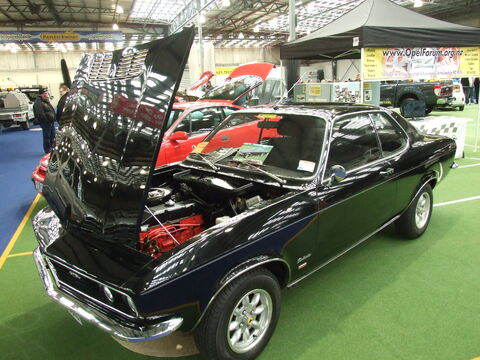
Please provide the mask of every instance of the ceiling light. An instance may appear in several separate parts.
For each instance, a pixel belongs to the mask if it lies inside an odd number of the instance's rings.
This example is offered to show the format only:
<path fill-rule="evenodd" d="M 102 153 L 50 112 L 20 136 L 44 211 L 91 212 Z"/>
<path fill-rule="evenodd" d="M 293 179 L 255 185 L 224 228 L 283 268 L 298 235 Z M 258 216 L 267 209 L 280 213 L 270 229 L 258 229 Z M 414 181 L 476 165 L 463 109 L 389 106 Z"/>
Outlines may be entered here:
<path fill-rule="evenodd" d="M 112 29 L 116 31 L 120 29 L 119 28 L 118 24 L 114 23 L 112 26 Z"/>
<path fill-rule="evenodd" d="M 421 0 L 414 0 L 414 6 L 415 8 L 422 7 L 423 5 L 423 1 Z"/>
<path fill-rule="evenodd" d="M 117 14 L 123 14 L 124 12 L 124 10 L 122 6 L 121 5 L 117 5 L 116 8 L 116 10 L 115 10 Z"/>
<path fill-rule="evenodd" d="M 244 36 L 242 32 L 240 32 L 238 36 L 238 39 L 244 39 Z"/>
<path fill-rule="evenodd" d="M 231 4 L 230 0 L 222 0 L 222 6 L 225 7 L 229 7 Z"/>

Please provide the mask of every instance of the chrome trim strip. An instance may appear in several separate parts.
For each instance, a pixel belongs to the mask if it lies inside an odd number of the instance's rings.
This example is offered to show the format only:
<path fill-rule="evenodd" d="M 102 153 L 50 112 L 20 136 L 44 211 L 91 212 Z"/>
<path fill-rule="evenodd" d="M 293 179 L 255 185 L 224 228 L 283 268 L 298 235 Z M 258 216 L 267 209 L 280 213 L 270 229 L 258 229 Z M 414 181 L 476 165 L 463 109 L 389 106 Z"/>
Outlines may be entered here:
<path fill-rule="evenodd" d="M 311 275 L 322 268 L 338 258 L 365 241 L 392 223 L 400 217 L 400 215 L 397 215 L 376 230 L 344 250 L 328 260 L 317 267 L 308 273 L 299 278 L 287 285 L 287 289 L 293 286 L 307 277 Z"/>
<path fill-rule="evenodd" d="M 92 323 L 108 333 L 118 338 L 132 342 L 138 342 L 151 340 L 165 336 L 177 330 L 183 324 L 183 318 L 179 317 L 174 317 L 168 320 L 153 325 L 145 326 L 128 327 L 123 325 L 93 309 L 59 290 L 52 280 L 52 275 L 45 265 L 45 258 L 41 253 L 39 248 L 36 248 L 33 255 L 37 269 L 44 285 L 47 294 L 50 298 L 59 303 L 69 311 L 73 317 L 79 316 L 82 319 Z"/>
<path fill-rule="evenodd" d="M 282 262 L 287 266 L 288 270 L 288 281 L 291 274 L 291 270 L 290 266 L 284 259 L 280 258 L 270 258 L 270 259 L 259 262 L 245 268 L 235 274 L 221 285 L 214 294 L 203 311 L 201 315 L 193 327 L 192 330 L 196 328 L 203 318 L 208 310 L 210 306 L 224 288 L 234 280 L 245 273 L 255 268 L 271 262 Z M 241 267 L 241 264 L 236 267 Z"/>

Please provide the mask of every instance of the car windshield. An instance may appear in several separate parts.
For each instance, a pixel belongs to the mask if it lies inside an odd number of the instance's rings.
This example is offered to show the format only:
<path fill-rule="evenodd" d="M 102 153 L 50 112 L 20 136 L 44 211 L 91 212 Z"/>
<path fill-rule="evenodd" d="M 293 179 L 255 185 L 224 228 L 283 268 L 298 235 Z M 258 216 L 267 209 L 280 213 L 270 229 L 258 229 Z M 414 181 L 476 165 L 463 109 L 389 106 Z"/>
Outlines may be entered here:
<path fill-rule="evenodd" d="M 237 77 L 226 83 L 214 88 L 202 97 L 202 100 L 227 100 L 234 101 L 244 93 L 252 89 L 261 83 L 262 83 L 262 79 L 260 77 L 251 75 L 246 75 Z"/>
<path fill-rule="evenodd" d="M 276 113 L 272 114 L 258 113 L 233 113 L 204 139 L 188 156 L 187 162 L 192 161 L 205 163 L 208 167 L 216 170 L 220 168 L 224 171 L 245 171 L 254 172 L 279 183 L 284 183 L 286 179 L 299 179 L 311 177 L 318 167 L 325 134 L 325 121 L 321 118 L 313 116 Z"/>

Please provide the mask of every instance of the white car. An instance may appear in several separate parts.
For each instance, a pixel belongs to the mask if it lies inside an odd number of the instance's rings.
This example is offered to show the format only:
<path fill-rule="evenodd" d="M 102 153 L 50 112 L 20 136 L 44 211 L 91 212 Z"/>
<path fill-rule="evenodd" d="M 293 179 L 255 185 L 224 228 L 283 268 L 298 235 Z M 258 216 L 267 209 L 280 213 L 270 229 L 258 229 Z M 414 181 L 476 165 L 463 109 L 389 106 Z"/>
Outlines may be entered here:
<path fill-rule="evenodd" d="M 453 100 L 451 106 L 455 108 L 457 108 L 461 111 L 463 111 L 465 106 L 465 95 L 463 91 L 463 88 L 461 84 L 457 82 L 454 82 L 453 85 L 453 94 L 452 92 Z"/>

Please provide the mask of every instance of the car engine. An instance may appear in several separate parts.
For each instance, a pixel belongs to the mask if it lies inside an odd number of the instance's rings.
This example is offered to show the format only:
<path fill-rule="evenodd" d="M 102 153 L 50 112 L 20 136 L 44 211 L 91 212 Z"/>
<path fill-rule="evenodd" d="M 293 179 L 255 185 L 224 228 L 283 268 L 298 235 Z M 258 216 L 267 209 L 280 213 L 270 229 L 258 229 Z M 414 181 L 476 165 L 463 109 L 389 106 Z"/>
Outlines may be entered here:
<path fill-rule="evenodd" d="M 264 185 L 243 180 L 223 177 L 188 170 L 176 173 L 168 181 L 152 187 L 148 195 L 141 228 L 141 232 L 136 246 L 137 250 L 156 258 L 161 256 L 207 229 L 242 213 L 262 205 L 266 201 L 282 195 L 288 190 Z"/>

